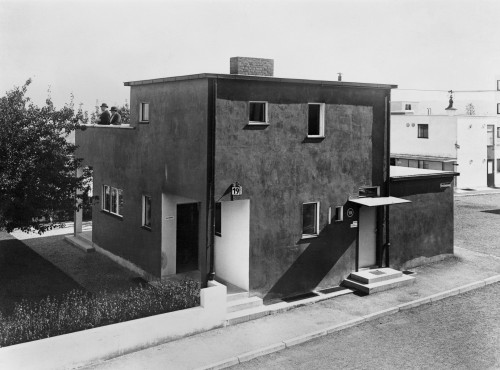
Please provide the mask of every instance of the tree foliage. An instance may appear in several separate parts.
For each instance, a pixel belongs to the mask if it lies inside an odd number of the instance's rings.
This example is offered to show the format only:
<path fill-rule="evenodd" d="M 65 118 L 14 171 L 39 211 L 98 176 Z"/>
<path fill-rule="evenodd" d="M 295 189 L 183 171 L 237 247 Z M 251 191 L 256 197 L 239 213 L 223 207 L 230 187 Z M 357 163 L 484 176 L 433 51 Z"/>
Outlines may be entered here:
<path fill-rule="evenodd" d="M 22 87 L 15 87 L 0 98 L 0 229 L 5 229 L 9 232 L 16 228 L 26 231 L 37 231 L 41 233 L 62 225 L 57 220 L 57 214 L 63 212 L 68 213 L 75 209 L 77 188 L 82 192 L 78 197 L 83 199 L 87 196 L 91 178 L 88 170 L 80 177 L 76 178 L 76 169 L 81 165 L 81 159 L 75 157 L 76 146 L 66 140 L 69 134 L 75 129 L 86 128 L 82 126 L 89 118 L 81 109 L 75 110 L 72 99 L 69 104 L 60 109 L 56 109 L 49 96 L 44 105 L 40 107 L 31 102 L 26 93 L 32 80 L 28 80 Z"/>

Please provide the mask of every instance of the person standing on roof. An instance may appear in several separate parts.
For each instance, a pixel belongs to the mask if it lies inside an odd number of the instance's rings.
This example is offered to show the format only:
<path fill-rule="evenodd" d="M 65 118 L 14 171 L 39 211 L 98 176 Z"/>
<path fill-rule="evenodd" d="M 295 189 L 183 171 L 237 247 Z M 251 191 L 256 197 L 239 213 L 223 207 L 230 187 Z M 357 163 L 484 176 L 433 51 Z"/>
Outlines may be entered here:
<path fill-rule="evenodd" d="M 108 105 L 105 103 L 103 103 L 100 107 L 102 112 L 96 122 L 99 125 L 110 125 L 110 121 L 111 115 L 109 111 L 108 110 Z"/>
<path fill-rule="evenodd" d="M 120 125 L 121 123 L 121 116 L 118 112 L 117 108 L 114 106 L 110 108 L 111 112 L 110 125 Z"/>

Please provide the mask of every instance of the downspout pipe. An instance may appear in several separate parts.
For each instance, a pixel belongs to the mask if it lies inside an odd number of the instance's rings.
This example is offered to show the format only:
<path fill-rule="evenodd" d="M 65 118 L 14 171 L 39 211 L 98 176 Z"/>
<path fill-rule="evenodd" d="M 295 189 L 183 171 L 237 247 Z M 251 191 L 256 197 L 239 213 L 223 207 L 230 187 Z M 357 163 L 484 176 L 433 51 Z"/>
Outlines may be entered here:
<path fill-rule="evenodd" d="M 207 231 L 208 235 L 207 246 L 209 250 L 209 270 L 206 281 L 212 281 L 215 277 L 214 263 L 215 253 L 214 246 L 215 224 L 215 163 L 216 117 L 217 85 L 217 78 L 212 78 L 208 80 L 209 82 L 209 91 L 208 122 L 208 147 L 207 190 L 208 224 Z"/>
<path fill-rule="evenodd" d="M 390 121 L 390 96 L 391 92 L 390 89 L 388 94 L 385 98 L 385 109 L 386 131 L 386 191 L 386 195 L 388 198 L 391 194 L 390 187 L 390 134 L 391 130 Z M 387 205 L 385 211 L 385 240 L 386 238 L 385 247 L 385 263 L 386 267 L 389 267 L 390 261 L 390 207 L 391 206 Z"/>

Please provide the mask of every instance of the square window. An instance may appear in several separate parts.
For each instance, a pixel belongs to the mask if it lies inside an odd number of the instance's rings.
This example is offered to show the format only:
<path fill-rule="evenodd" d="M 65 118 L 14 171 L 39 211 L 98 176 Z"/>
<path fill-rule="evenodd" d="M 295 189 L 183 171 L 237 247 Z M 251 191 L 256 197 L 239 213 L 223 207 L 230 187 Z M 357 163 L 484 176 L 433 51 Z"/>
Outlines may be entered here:
<path fill-rule="evenodd" d="M 143 209 L 142 222 L 142 226 L 151 229 L 151 197 L 149 196 L 143 196 Z"/>
<path fill-rule="evenodd" d="M 324 137 L 324 128 L 325 124 L 324 119 L 325 103 L 308 103 L 308 130 L 307 137 Z"/>
<path fill-rule="evenodd" d="M 267 123 L 267 102 L 249 102 L 249 123 L 252 124 L 258 124 Z"/>
<path fill-rule="evenodd" d="M 143 103 L 140 103 L 140 122 L 149 122 L 149 103 Z"/>
<path fill-rule="evenodd" d="M 221 234 L 221 204 L 222 203 L 219 202 L 215 203 L 215 235 L 219 236 L 223 236 Z"/>
<path fill-rule="evenodd" d="M 412 109 L 411 104 L 405 104 L 405 110 L 411 110 Z"/>
<path fill-rule="evenodd" d="M 428 138 L 428 124 L 418 124 L 418 138 Z"/>
<path fill-rule="evenodd" d="M 312 203 L 304 203 L 302 206 L 302 220 L 303 224 L 302 231 L 302 237 L 304 238 L 316 236 L 319 234 L 319 202 L 314 202 Z"/>

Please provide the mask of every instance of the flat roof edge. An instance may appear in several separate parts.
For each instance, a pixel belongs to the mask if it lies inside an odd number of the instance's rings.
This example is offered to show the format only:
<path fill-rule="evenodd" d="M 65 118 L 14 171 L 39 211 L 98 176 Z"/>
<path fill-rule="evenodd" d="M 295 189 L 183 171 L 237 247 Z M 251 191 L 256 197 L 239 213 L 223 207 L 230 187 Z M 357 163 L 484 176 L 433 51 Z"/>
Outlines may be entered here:
<path fill-rule="evenodd" d="M 397 85 L 391 84 L 360 83 L 358 82 L 333 81 L 323 80 L 297 79 L 289 78 L 269 77 L 245 75 L 219 74 L 207 73 L 198 74 L 170 77 L 124 82 L 124 86 L 134 86 L 168 82 L 188 80 L 209 78 L 243 80 L 278 82 L 293 83 L 314 84 L 362 88 L 389 89 L 397 88 Z"/>
<path fill-rule="evenodd" d="M 391 183 L 392 182 L 408 181 L 415 180 L 420 180 L 433 178 L 437 179 L 438 178 L 446 178 L 460 176 L 460 173 L 451 171 L 443 171 L 443 173 L 424 174 L 412 175 L 390 176 Z"/>

